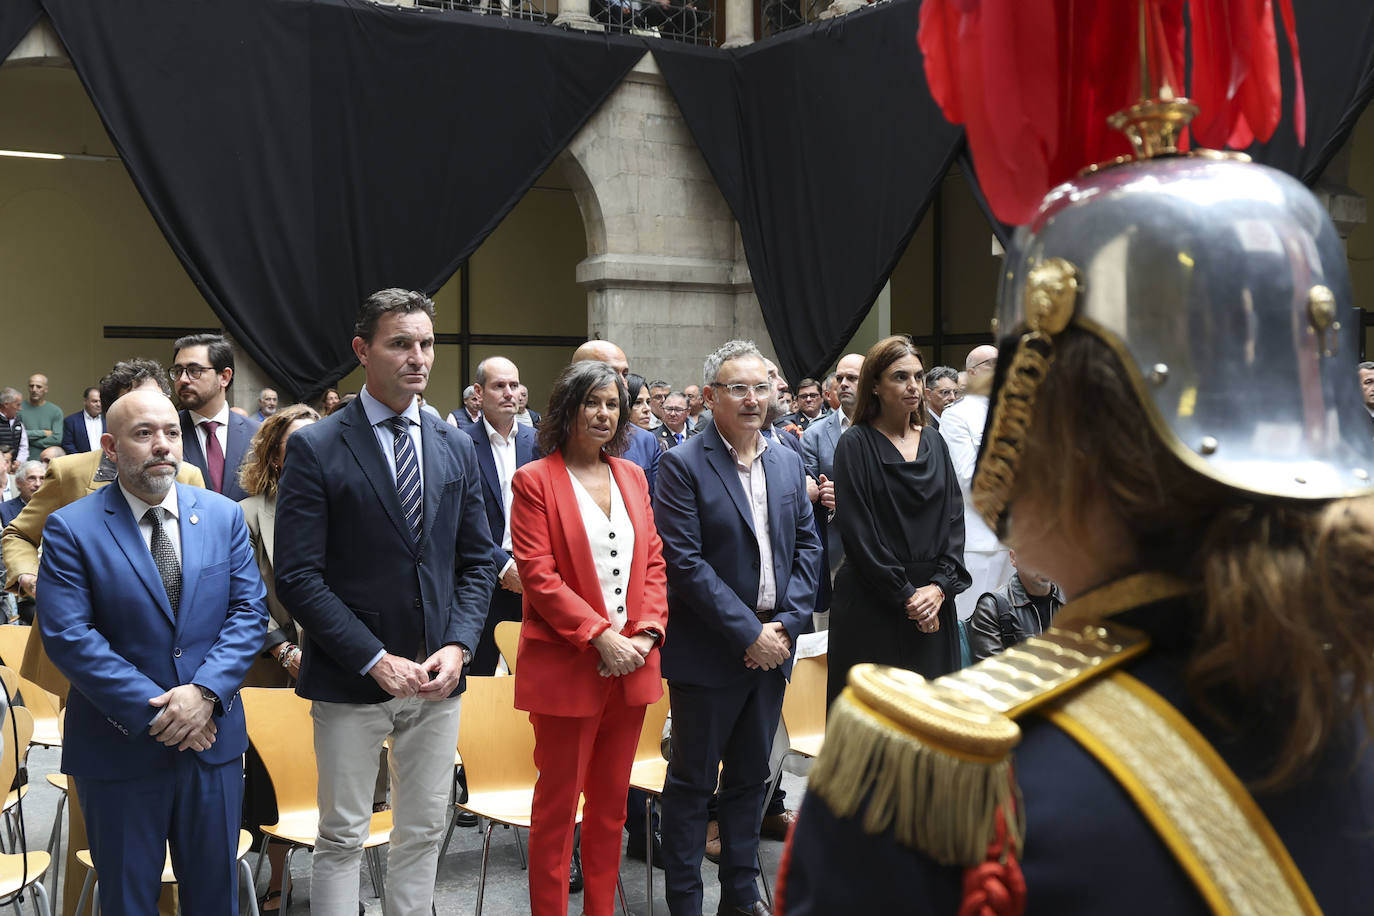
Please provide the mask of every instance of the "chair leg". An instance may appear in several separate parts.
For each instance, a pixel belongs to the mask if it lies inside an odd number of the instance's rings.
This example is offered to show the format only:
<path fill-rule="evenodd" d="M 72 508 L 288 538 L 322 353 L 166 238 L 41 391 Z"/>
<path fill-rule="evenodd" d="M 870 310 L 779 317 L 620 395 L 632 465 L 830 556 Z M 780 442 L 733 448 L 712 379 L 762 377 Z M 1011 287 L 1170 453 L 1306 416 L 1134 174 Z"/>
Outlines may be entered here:
<path fill-rule="evenodd" d="M 35 882 L 33 886 L 33 891 L 34 907 L 38 916 L 51 916 L 51 907 L 48 893 L 41 882 Z"/>
<path fill-rule="evenodd" d="M 60 871 L 62 840 L 63 813 L 67 799 L 67 792 L 61 792 L 58 799 L 54 822 L 47 849 L 52 863 L 46 879 L 54 889 L 60 885 Z"/>
<path fill-rule="evenodd" d="M 518 828 L 514 830 L 517 849 L 519 854 L 522 870 L 527 870 L 528 865 L 523 838 L 522 831 Z"/>
<path fill-rule="evenodd" d="M 646 794 L 645 805 L 646 868 L 647 916 L 653 916 L 654 906 L 654 883 L 652 850 L 653 833 L 652 825 L 653 796 Z"/>
<path fill-rule="evenodd" d="M 631 916 L 631 912 L 629 908 L 621 876 L 617 873 L 617 891 L 622 911 L 625 916 Z"/>
<path fill-rule="evenodd" d="M 488 820 L 485 830 L 480 871 L 476 907 L 476 916 L 481 916 L 482 911 L 485 882 L 487 871 L 492 833 L 495 822 Z"/>
<path fill-rule="evenodd" d="M 771 909 L 773 905 L 773 901 L 770 884 L 762 861 L 761 852 L 760 848 L 756 853 L 756 858 L 758 866 L 760 878 L 768 907 Z"/>
<path fill-rule="evenodd" d="M 293 886 L 291 868 L 293 856 L 299 847 L 292 845 L 288 849 L 284 860 L 283 867 L 280 913 L 285 914 L 289 911 Z"/>
<path fill-rule="evenodd" d="M 92 893 L 95 878 L 94 871 L 92 870 L 87 872 L 76 907 L 74 911 L 77 916 L 81 916 L 86 910 L 86 904 Z M 94 911 L 94 903 L 91 910 Z"/>
<path fill-rule="evenodd" d="M 265 862 L 269 863 L 269 885 L 270 883 L 270 861 L 268 858 L 268 846 L 270 842 L 270 837 L 264 833 L 258 851 L 257 861 L 254 870 L 253 875 L 255 883 L 260 880 L 262 868 Z"/>
<path fill-rule="evenodd" d="M 248 894 L 250 912 L 255 916 L 260 916 L 260 912 L 256 892 L 256 885 L 254 879 L 253 870 L 246 860 L 241 858 L 239 861 L 239 866 L 242 871 Z"/>
<path fill-rule="evenodd" d="M 377 846 L 364 852 L 367 859 L 370 878 L 374 896 L 380 899 L 382 896 L 381 886 L 380 861 L 380 857 Z"/>
<path fill-rule="evenodd" d="M 451 807 L 449 820 L 443 843 L 439 854 L 439 860 L 442 861 L 447 849 L 456 826 L 456 818 L 459 810 L 455 804 Z"/>

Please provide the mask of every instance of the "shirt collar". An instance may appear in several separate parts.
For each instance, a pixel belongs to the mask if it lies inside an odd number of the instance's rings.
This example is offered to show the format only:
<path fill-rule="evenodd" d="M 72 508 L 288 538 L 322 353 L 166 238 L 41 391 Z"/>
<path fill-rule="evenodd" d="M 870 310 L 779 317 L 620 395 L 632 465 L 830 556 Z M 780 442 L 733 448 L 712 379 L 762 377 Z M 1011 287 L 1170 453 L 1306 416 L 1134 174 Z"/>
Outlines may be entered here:
<path fill-rule="evenodd" d="M 359 394 L 359 399 L 362 403 L 370 425 L 374 427 L 389 420 L 398 414 L 386 405 L 377 400 L 364 385 Z M 420 425 L 420 413 L 417 397 L 412 396 L 410 403 L 399 415 L 406 418 L 412 425 Z"/>
<path fill-rule="evenodd" d="M 177 495 L 177 489 L 175 481 L 159 504 L 151 504 L 144 501 L 130 492 L 120 479 L 118 485 L 134 517 L 136 523 L 141 522 L 148 509 L 159 506 L 166 510 L 174 518 L 179 518 Z"/>
<path fill-rule="evenodd" d="M 502 436 L 490 423 L 488 419 L 483 415 L 481 421 L 485 429 L 489 441 L 494 445 L 501 447 L 509 446 L 514 442 L 517 432 L 517 428 L 515 422 L 513 422 L 509 437 Z"/>
<path fill-rule="evenodd" d="M 755 448 L 755 462 L 759 459 L 770 444 L 768 438 L 763 435 L 761 431 L 756 431 Z M 725 442 L 728 451 L 737 466 L 741 463 L 738 453 L 734 446 L 722 436 L 722 440 Z"/>
<path fill-rule="evenodd" d="M 194 423 L 198 426 L 206 422 L 215 422 L 219 423 L 221 427 L 227 427 L 229 419 L 229 409 L 226 401 L 221 407 L 217 413 L 211 417 L 205 417 L 199 414 L 194 414 Z"/>

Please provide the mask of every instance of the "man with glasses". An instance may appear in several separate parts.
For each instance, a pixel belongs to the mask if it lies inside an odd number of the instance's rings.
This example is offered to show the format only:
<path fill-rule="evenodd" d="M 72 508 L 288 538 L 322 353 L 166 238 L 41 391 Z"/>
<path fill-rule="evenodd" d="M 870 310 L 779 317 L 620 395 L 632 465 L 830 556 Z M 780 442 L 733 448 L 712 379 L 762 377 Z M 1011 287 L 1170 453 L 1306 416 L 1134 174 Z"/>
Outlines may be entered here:
<path fill-rule="evenodd" d="M 698 432 L 711 420 L 711 412 L 705 409 L 700 387 L 696 385 L 689 385 L 684 390 L 687 399 L 688 409 L 688 426 Z"/>
<path fill-rule="evenodd" d="M 682 392 L 670 392 L 662 403 L 663 423 L 654 431 L 665 449 L 672 448 L 683 443 L 689 438 L 697 434 L 697 430 L 693 429 L 688 422 L 688 405 L 687 396 Z"/>
<path fill-rule="evenodd" d="M 663 421 L 663 406 L 665 401 L 672 389 L 670 383 L 661 379 L 656 379 L 648 382 L 651 415 L 650 430 L 656 431 Z"/>
<path fill-rule="evenodd" d="M 238 468 L 248 452 L 249 443 L 259 425 L 257 421 L 229 410 L 226 393 L 235 373 L 232 347 L 223 336 L 211 334 L 195 334 L 176 340 L 174 362 L 168 373 L 179 405 L 185 461 L 201 470 L 208 488 L 238 502 L 248 496 L 238 482 Z"/>
<path fill-rule="evenodd" d="M 803 432 L 814 422 L 822 417 L 823 402 L 820 382 L 812 378 L 804 378 L 799 383 L 796 391 L 794 412 L 782 416 L 774 425 L 781 427 L 794 424 Z"/>
<path fill-rule="evenodd" d="M 970 498 L 970 487 L 986 421 L 998 353 L 991 344 L 973 348 L 966 360 L 967 389 L 963 397 L 944 409 L 940 417 L 940 434 L 945 441 L 963 494 L 965 528 L 964 565 L 972 577 L 971 587 L 956 597 L 959 620 L 965 621 L 971 617 L 982 593 L 996 591 L 1009 580 L 1013 571 L 1008 550 L 973 507 Z"/>
<path fill-rule="evenodd" d="M 935 366 L 927 372 L 925 378 L 925 389 L 926 405 L 931 418 L 931 424 L 936 430 L 940 429 L 940 418 L 945 410 L 956 402 L 960 396 L 959 373 L 950 366 Z"/>
<path fill-rule="evenodd" d="M 700 868 L 707 836 L 707 807 L 719 775 L 720 913 L 765 916 L 770 911 L 758 898 L 756 857 L 772 747 L 795 641 L 809 621 L 822 564 L 820 541 L 814 529 L 803 463 L 791 449 L 770 444 L 763 434 L 772 388 L 764 358 L 750 341 L 730 341 L 706 359 L 703 392 L 715 422 L 701 433 L 662 455 L 653 509 L 667 564 L 672 635 L 662 646 L 662 664 L 673 710 L 672 753 L 662 798 L 662 841 L 667 899 L 672 916 L 701 915 L 704 891 Z"/>

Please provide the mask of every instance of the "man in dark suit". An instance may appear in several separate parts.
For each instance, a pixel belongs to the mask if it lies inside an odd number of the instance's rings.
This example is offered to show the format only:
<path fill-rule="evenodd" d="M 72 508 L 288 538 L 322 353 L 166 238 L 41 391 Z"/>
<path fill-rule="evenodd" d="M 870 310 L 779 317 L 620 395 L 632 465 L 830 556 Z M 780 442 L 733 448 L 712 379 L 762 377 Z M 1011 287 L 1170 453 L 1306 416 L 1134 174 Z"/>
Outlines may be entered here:
<path fill-rule="evenodd" d="M 491 675 L 495 673 L 499 656 L 494 637 L 495 625 L 502 620 L 519 621 L 522 616 L 522 588 L 518 571 L 513 558 L 509 521 L 512 495 L 511 483 L 515 470 L 535 459 L 537 439 L 532 428 L 517 423 L 515 418 L 520 386 L 517 365 L 502 357 L 490 357 L 478 364 L 476 371 L 476 386 L 481 399 L 481 420 L 462 429 L 473 439 L 483 482 L 482 492 L 487 520 L 494 546 L 492 556 L 498 575 L 498 587 L 493 591 L 484 627 L 473 657 L 470 674 Z"/>
<path fill-rule="evenodd" d="M 831 513 L 835 510 L 833 458 L 836 444 L 844 431 L 849 428 L 857 398 L 857 386 L 864 359 L 860 354 L 847 354 L 837 363 L 834 388 L 840 408 L 811 425 L 803 434 L 802 441 L 808 474 L 818 483 L 817 512 Z M 837 526 L 827 526 L 827 562 L 832 575 L 843 560 L 844 552 Z"/>
<path fill-rule="evenodd" d="M 803 433 L 812 423 L 821 418 L 823 405 L 820 382 L 813 378 L 804 378 L 797 385 L 795 411 L 781 415 L 773 425 L 779 428 L 794 426 Z"/>
<path fill-rule="evenodd" d="M 41 486 L 44 479 L 45 471 L 42 461 L 30 460 L 21 464 L 14 476 L 15 486 L 18 492 L 16 496 L 0 504 L 0 529 L 6 526 L 17 517 Z"/>
<path fill-rule="evenodd" d="M 687 396 L 681 392 L 671 392 L 664 400 L 662 409 L 663 413 L 663 423 L 654 430 L 664 449 L 671 448 L 681 444 L 699 432 L 687 424 Z"/>
<path fill-rule="evenodd" d="M 720 776 L 719 815 L 722 844 L 720 914 L 768 914 L 758 897 L 756 855 L 772 746 L 794 642 L 810 619 L 821 565 L 821 547 L 813 526 L 802 461 L 791 451 L 770 443 L 761 435 L 772 390 L 764 360 L 752 343 L 731 340 L 707 359 L 705 398 L 713 413 L 713 427 L 664 455 L 653 507 L 668 567 L 669 631 L 663 647 L 663 672 L 669 683 L 673 713 L 672 755 L 662 800 L 666 894 L 672 916 L 696 916 L 702 912 L 703 890 L 700 867 L 706 835 L 708 802 Z"/>
<path fill-rule="evenodd" d="M 174 482 L 180 460 L 180 426 L 173 405 L 161 393 L 136 390 L 113 405 L 102 448 L 118 467 L 118 484 L 54 512 L 46 522 L 38 586 L 44 602 L 38 622 L 46 652 L 70 682 L 61 770 L 73 777 L 100 882 L 101 908 L 110 913 L 152 913 L 157 910 L 165 848 L 168 843 L 186 913 L 237 913 L 237 852 L 246 730 L 236 692 L 260 650 L 267 626 L 265 594 L 240 508 L 224 497 Z"/>
<path fill-rule="evenodd" d="M 517 403 L 516 422 L 524 426 L 537 427 L 542 415 L 538 412 L 528 408 L 528 389 L 523 383 L 520 387 L 520 393 Z"/>
<path fill-rule="evenodd" d="M 229 410 L 226 393 L 234 374 L 233 348 L 224 337 L 212 334 L 198 334 L 184 337 L 175 342 L 174 363 L 168 371 L 182 409 L 180 416 L 183 436 L 185 460 L 202 471 L 208 489 L 222 494 L 237 502 L 247 497 L 238 480 L 238 472 L 259 422 Z"/>
<path fill-rule="evenodd" d="M 481 419 L 480 407 L 481 403 L 480 397 L 477 393 L 475 385 L 468 385 L 463 392 L 463 407 L 458 410 L 452 411 L 446 419 L 449 424 L 460 429 L 480 423 Z"/>
<path fill-rule="evenodd" d="M 313 702 L 320 816 L 311 887 L 312 911 L 330 916 L 352 916 L 358 909 L 359 869 L 371 814 L 379 751 L 388 737 L 394 829 L 389 850 L 387 913 L 429 913 L 450 797 L 464 670 L 480 637 L 495 578 L 494 552 L 480 493 L 480 473 L 472 438 L 419 409 L 418 397 L 427 385 L 434 356 L 433 303 L 421 293 L 390 288 L 373 294 L 362 304 L 352 344 L 367 381 L 354 402 L 291 436 L 277 500 L 275 560 L 277 595 L 306 632 L 297 693 Z"/>
<path fill-rule="evenodd" d="M 99 387 L 92 386 L 87 388 L 83 394 L 83 409 L 64 418 L 61 447 L 67 455 L 89 452 L 100 448 L 100 437 L 105 431 L 105 421 L 103 416 Z"/>

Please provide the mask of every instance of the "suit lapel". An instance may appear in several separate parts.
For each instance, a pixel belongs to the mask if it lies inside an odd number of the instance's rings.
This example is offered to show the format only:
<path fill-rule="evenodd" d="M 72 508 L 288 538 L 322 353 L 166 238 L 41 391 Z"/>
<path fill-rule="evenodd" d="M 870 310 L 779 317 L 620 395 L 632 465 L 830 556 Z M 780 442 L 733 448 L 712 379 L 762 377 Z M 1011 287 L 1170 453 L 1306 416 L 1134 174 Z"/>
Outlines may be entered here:
<path fill-rule="evenodd" d="M 495 462 L 493 447 L 486 435 L 485 427 L 479 423 L 472 429 L 480 434 L 475 438 L 475 443 L 478 462 L 485 484 L 491 493 L 496 505 L 500 505 L 502 500 L 501 488 Z"/>
<path fill-rule="evenodd" d="M 571 473 L 567 468 L 561 452 L 556 451 L 550 456 L 554 459 L 549 469 L 554 497 L 551 507 L 557 514 L 556 530 L 561 531 L 566 543 L 574 575 L 578 580 L 574 590 L 605 616 L 604 602 L 596 576 L 594 560 L 581 514 L 580 505 L 572 484 Z M 584 581 L 583 574 L 591 578 Z M 570 513 L 566 518 L 562 513 Z"/>
<path fill-rule="evenodd" d="M 412 539 L 410 528 L 404 522 L 393 476 L 380 450 L 380 445 L 360 401 L 355 400 L 344 413 L 342 439 L 362 469 L 365 477 L 399 535 L 409 544 Z"/>
<path fill-rule="evenodd" d="M 786 447 L 775 441 L 771 443 L 762 456 L 762 462 L 768 493 L 768 513 L 770 542 L 774 555 L 773 561 L 775 570 L 791 568 L 790 557 L 783 556 L 782 549 L 787 540 L 779 535 L 792 524 L 782 514 L 783 504 L 782 495 L 795 487 L 795 481 L 787 479 L 781 454 L 776 450 Z"/>
<path fill-rule="evenodd" d="M 200 469 L 205 478 L 207 487 L 209 484 L 209 476 L 206 460 L 189 410 L 182 410 L 181 417 L 183 459 Z"/>
<path fill-rule="evenodd" d="M 105 488 L 100 498 L 105 500 L 106 525 L 108 529 L 149 593 L 170 624 L 175 625 L 175 619 L 160 574 L 120 488 L 115 484 Z"/>
<path fill-rule="evenodd" d="M 196 589 L 204 563 L 204 539 L 201 533 L 204 527 L 200 522 L 200 509 L 193 488 L 174 483 L 177 488 L 178 502 L 178 525 L 180 536 L 182 585 L 180 607 L 189 608 L 194 606 Z M 178 623 L 188 615 L 179 615 Z"/>
<path fill-rule="evenodd" d="M 274 549 L 275 520 L 275 497 L 262 497 L 258 514 L 259 535 L 265 550 L 266 556 L 270 558 L 275 556 Z"/>
<path fill-rule="evenodd" d="M 752 512 L 740 481 L 738 469 L 727 446 L 713 425 L 709 433 L 702 433 L 707 437 L 704 443 L 708 462 L 719 476 L 726 490 L 751 531 L 756 534 Z"/>
<path fill-rule="evenodd" d="M 226 437 L 225 471 L 222 490 L 229 491 L 236 484 L 236 469 L 240 467 L 241 459 L 251 435 L 248 421 L 231 411 L 230 413 Z"/>
<path fill-rule="evenodd" d="M 516 464 L 517 468 L 535 460 L 536 444 L 536 435 L 531 428 L 518 427 L 516 439 Z"/>
<path fill-rule="evenodd" d="M 421 428 L 422 450 L 424 462 L 423 475 L 422 543 L 427 542 L 429 532 L 438 514 L 441 497 L 445 484 L 454 477 L 452 465 L 452 452 L 448 445 L 446 436 L 455 434 L 464 435 L 446 424 L 435 420 L 422 410 L 421 415 Z"/>

